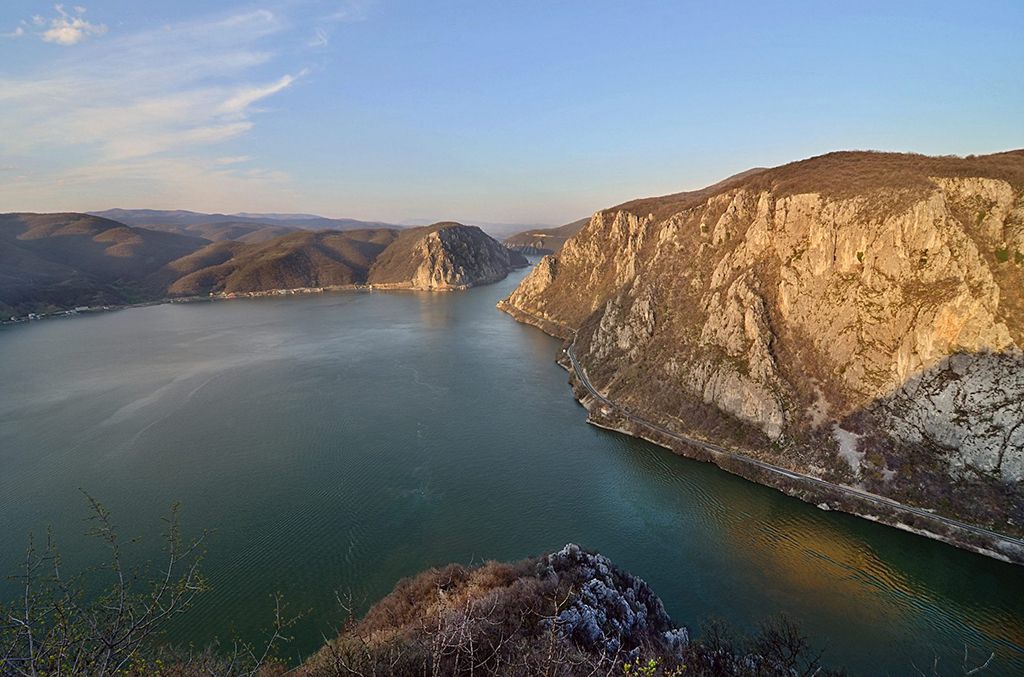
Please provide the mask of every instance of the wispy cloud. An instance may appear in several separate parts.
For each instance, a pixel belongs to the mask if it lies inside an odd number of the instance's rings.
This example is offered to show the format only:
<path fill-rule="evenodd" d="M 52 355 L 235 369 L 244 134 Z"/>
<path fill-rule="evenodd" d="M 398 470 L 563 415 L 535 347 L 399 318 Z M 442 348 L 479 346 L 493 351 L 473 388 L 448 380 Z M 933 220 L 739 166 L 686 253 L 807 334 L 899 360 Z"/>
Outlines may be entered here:
<path fill-rule="evenodd" d="M 251 160 L 251 156 L 245 155 L 241 155 L 237 156 L 223 156 L 216 159 L 216 164 L 221 166 L 237 164 L 247 162 Z"/>
<path fill-rule="evenodd" d="M 307 46 L 314 48 L 324 48 L 330 44 L 334 24 L 364 21 L 367 17 L 371 0 L 343 0 L 333 10 L 319 18 L 311 36 L 307 42 Z"/>
<path fill-rule="evenodd" d="M 104 24 L 88 22 L 83 16 L 87 11 L 85 7 L 77 5 L 67 12 L 62 4 L 55 4 L 54 9 L 56 16 L 48 20 L 39 15 L 33 17 L 33 24 L 44 28 L 37 33 L 43 41 L 64 46 L 76 45 L 88 37 L 102 35 L 107 32 L 107 28 Z M 24 26 L 20 26 L 11 34 L 6 37 L 19 37 L 25 34 Z"/>
<path fill-rule="evenodd" d="M 323 21 L 331 23 L 361 21 L 366 19 L 369 7 L 371 3 L 370 0 L 344 0 L 332 11 L 323 17 Z"/>
<path fill-rule="evenodd" d="M 222 104 L 219 108 L 219 112 L 225 115 L 245 116 L 250 107 L 258 101 L 273 95 L 287 88 L 299 77 L 305 75 L 309 71 L 303 70 L 297 75 L 284 75 L 276 81 L 265 85 L 244 88 L 238 91 Z"/>
<path fill-rule="evenodd" d="M 326 28 L 322 27 L 316 27 L 311 38 L 307 41 L 307 46 L 316 48 L 325 47 L 330 43 L 330 34 Z"/>
<path fill-rule="evenodd" d="M 250 133 L 260 112 L 256 104 L 289 89 L 306 71 L 266 76 L 275 54 L 263 48 L 264 38 L 282 31 L 285 22 L 272 12 L 258 9 L 114 36 L 81 48 L 74 59 L 63 58 L 20 77 L 0 77 L 0 154 L 16 161 L 27 159 L 37 172 L 32 185 L 0 184 L 0 207 L 27 195 L 52 193 L 53 186 L 78 187 L 85 193 L 89 185 L 109 187 L 118 183 L 171 194 L 240 193 L 244 186 L 270 186 L 287 180 L 282 173 L 240 168 L 241 156 L 224 163 L 224 152 L 216 153 L 216 146 Z M 68 30 L 52 39 L 59 44 L 72 44 L 96 32 L 77 22 L 84 11 L 72 14 L 58 5 L 58 19 L 33 18 L 32 23 L 50 30 Z"/>

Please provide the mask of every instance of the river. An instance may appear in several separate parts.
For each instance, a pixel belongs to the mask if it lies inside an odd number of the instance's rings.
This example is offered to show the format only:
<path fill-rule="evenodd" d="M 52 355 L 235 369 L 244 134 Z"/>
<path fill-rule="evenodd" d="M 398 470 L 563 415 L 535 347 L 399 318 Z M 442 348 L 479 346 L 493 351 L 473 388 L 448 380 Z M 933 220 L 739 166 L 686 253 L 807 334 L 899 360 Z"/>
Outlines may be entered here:
<path fill-rule="evenodd" d="M 676 621 L 694 628 L 713 615 L 748 631 L 769 615 L 785 612 L 799 621 L 831 665 L 844 665 L 855 674 L 904 674 L 931 663 L 934 651 L 954 673 L 967 645 L 977 662 L 996 652 L 992 674 L 1024 674 L 1024 569 L 850 516 L 827 512 L 648 443 L 589 426 L 556 363 L 560 342 L 513 320 L 493 307 L 526 273 L 521 270 L 499 284 L 447 294 L 361 292 L 157 306 L 0 328 L 0 573 L 15 574 L 30 533 L 54 529 L 68 571 L 101 562 L 99 545 L 87 537 L 85 490 L 107 506 L 124 537 L 140 537 L 126 552 L 138 561 L 157 557 L 161 519 L 180 500 L 186 534 L 211 529 L 204 569 L 212 589 L 170 633 L 171 640 L 205 645 L 215 638 L 257 640 L 270 630 L 275 591 L 303 615 L 283 653 L 292 660 L 310 654 L 341 621 L 334 591 L 351 594 L 362 610 L 389 591 L 397 580 L 435 564 L 529 557 L 574 542 L 600 551 L 650 583 Z M 2 581 L 3 599 L 15 595 L 15 582 Z"/>

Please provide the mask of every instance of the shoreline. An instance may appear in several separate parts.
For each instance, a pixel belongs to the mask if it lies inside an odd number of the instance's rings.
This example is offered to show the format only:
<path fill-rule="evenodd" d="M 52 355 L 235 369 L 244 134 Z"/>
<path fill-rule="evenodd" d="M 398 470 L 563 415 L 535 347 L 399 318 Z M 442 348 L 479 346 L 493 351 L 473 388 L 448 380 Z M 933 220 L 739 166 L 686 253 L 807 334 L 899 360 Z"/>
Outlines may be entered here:
<path fill-rule="evenodd" d="M 317 287 L 284 288 L 258 291 L 212 292 L 206 295 L 200 295 L 169 297 L 129 304 L 94 306 L 81 306 L 71 309 L 60 310 L 47 313 L 31 313 L 13 320 L 8 318 L 0 321 L 0 326 L 26 324 L 38 321 L 69 318 L 81 315 L 92 315 L 167 304 L 212 302 L 244 299 L 310 295 L 343 292 L 403 291 L 416 292 L 437 292 L 444 293 L 468 290 L 479 286 L 501 282 L 507 275 L 493 279 L 489 278 L 469 284 L 431 287 L 424 287 L 402 282 L 392 283 L 332 285 Z M 512 270 L 520 270 L 521 266 Z"/>
<path fill-rule="evenodd" d="M 837 511 L 941 542 L 968 551 L 1012 564 L 1024 565 L 1024 540 L 940 515 L 929 510 L 903 504 L 883 496 L 836 484 L 752 458 L 738 451 L 676 433 L 631 413 L 599 393 L 588 380 L 574 353 L 574 331 L 560 323 L 534 315 L 510 304 L 504 298 L 496 306 L 517 321 L 530 325 L 566 342 L 556 363 L 568 372 L 570 389 L 574 397 L 587 412 L 587 422 L 600 428 L 642 439 L 690 459 L 711 463 L 723 470 L 760 485 L 769 487 L 826 511 Z"/>

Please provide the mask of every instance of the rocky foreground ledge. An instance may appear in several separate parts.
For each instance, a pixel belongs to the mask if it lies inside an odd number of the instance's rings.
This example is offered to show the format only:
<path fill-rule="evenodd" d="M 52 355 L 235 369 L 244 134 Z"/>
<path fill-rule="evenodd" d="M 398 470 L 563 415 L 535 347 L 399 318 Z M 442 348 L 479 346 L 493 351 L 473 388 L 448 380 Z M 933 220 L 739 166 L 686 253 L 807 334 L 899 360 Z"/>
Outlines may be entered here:
<path fill-rule="evenodd" d="M 403 581 L 360 620 L 351 624 L 292 674 L 311 676 L 348 674 L 433 675 L 479 674 L 538 675 L 646 674 L 655 675 L 765 675 L 828 674 L 795 627 L 782 619 L 765 625 L 763 633 L 740 646 L 724 640 L 722 632 L 705 631 L 701 641 L 691 641 L 689 630 L 670 619 L 662 602 L 645 581 L 615 566 L 608 558 L 570 543 L 558 552 L 513 563 L 489 562 L 473 569 L 455 564 L 427 571 Z"/>

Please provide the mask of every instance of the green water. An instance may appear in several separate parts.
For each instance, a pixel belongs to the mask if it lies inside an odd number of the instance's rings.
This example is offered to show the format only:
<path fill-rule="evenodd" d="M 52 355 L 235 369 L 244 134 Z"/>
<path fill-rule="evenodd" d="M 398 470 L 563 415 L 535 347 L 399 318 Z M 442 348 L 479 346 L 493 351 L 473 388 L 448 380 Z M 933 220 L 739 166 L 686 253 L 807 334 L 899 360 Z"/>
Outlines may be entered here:
<path fill-rule="evenodd" d="M 173 500 L 183 502 L 186 530 L 212 529 L 205 569 L 213 589 L 171 636 L 203 645 L 215 637 L 257 639 L 271 627 L 272 593 L 281 592 L 293 609 L 307 611 L 285 653 L 293 658 L 310 653 L 341 619 L 333 591 L 349 591 L 364 607 L 387 593 L 398 579 L 435 564 L 528 557 L 573 542 L 601 551 L 651 583 L 675 619 L 692 627 L 711 614 L 746 629 L 772 613 L 785 612 L 800 620 L 830 661 L 860 674 L 906 674 L 938 653 L 950 670 L 960 665 L 965 642 L 976 656 L 998 653 L 993 674 L 1024 674 L 1024 570 L 855 518 L 826 512 L 646 443 L 588 426 L 555 361 L 559 342 L 516 322 L 493 307 L 520 279 L 522 272 L 499 284 L 452 294 L 362 293 L 154 307 L 2 328 L 0 338 L 0 571 L 14 574 L 29 532 L 55 528 L 69 570 L 97 563 L 100 550 L 84 536 L 87 507 L 79 486 L 108 506 L 125 535 L 144 537 L 128 551 L 140 559 L 155 557 L 160 520 Z M 0 583 L 4 599 L 14 595 L 13 583 Z"/>

